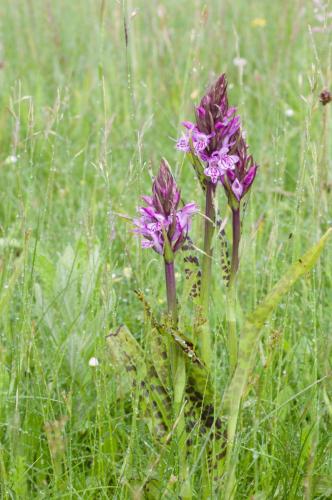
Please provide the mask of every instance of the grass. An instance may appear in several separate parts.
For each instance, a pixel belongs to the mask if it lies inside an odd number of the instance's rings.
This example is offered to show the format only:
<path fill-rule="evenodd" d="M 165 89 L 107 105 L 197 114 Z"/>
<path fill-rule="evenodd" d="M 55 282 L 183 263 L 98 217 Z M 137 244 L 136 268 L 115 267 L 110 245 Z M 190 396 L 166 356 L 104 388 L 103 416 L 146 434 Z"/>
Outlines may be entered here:
<path fill-rule="evenodd" d="M 132 290 L 141 288 L 156 311 L 165 309 L 163 267 L 156 254 L 141 250 L 128 224 L 113 213 L 134 214 L 141 194 L 150 192 L 150 174 L 156 172 L 161 155 L 167 157 L 181 185 L 185 200 L 202 199 L 191 167 L 174 148 L 181 120 L 192 117 L 192 108 L 214 76 L 224 71 L 228 74 L 231 103 L 238 103 L 252 152 L 260 167 L 246 210 L 238 287 L 238 317 L 241 323 L 295 260 L 332 224 L 331 194 L 321 183 L 327 171 L 331 183 L 330 108 L 321 106 L 317 98 L 322 89 L 331 86 L 331 33 L 310 32 L 318 24 L 310 0 L 268 2 L 173 0 L 163 2 L 90 0 L 66 2 L 3 0 L 0 7 L 1 34 L 0 47 L 0 173 L 2 190 L 0 208 L 0 493 L 2 498 L 138 498 L 149 464 L 157 458 L 164 472 L 159 479 L 161 492 L 177 475 L 176 444 L 164 453 L 150 436 L 136 398 L 119 397 L 119 391 L 127 392 L 126 380 L 118 381 L 106 348 L 105 335 L 124 322 L 144 345 L 146 328 L 142 307 Z M 238 419 L 236 450 L 238 454 L 235 498 L 273 499 L 331 498 L 331 346 L 332 244 L 327 246 L 317 266 L 287 295 L 265 326 Z M 221 266 L 216 258 L 211 321 L 215 338 L 215 381 L 221 395 L 228 381 L 225 322 L 225 291 L 217 276 Z M 194 497 L 202 499 L 200 440 L 189 463 Z M 222 213 L 226 213 L 225 199 L 220 189 L 218 203 Z M 232 62 L 238 56 L 248 61 L 242 70 Z M 99 359 L 99 367 L 89 367 L 90 357 Z M 197 235 L 203 220 L 197 218 L 193 233 Z"/>

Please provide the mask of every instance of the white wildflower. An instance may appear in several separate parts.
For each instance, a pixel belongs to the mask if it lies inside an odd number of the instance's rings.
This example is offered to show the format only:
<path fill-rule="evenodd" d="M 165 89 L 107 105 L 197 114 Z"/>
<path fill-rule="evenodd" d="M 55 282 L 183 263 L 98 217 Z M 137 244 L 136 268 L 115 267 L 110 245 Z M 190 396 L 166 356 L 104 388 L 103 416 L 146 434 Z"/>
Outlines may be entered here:
<path fill-rule="evenodd" d="M 233 59 L 233 63 L 236 67 L 243 68 L 247 64 L 247 60 L 243 58 L 239 57 L 237 57 Z"/>
<path fill-rule="evenodd" d="M 295 114 L 293 109 L 289 108 L 288 107 L 285 111 L 286 118 L 287 117 L 293 117 L 294 115 Z"/>
<path fill-rule="evenodd" d="M 95 357 L 91 357 L 89 361 L 89 366 L 92 367 L 97 367 L 99 364 L 99 362 L 97 358 Z"/>

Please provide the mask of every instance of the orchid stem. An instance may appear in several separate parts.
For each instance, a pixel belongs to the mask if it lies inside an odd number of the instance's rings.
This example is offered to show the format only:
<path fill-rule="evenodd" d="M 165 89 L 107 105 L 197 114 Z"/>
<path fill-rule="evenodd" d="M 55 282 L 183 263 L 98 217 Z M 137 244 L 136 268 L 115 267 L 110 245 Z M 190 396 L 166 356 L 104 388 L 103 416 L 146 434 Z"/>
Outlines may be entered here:
<path fill-rule="evenodd" d="M 241 233 L 240 211 L 240 207 L 236 209 L 232 209 L 232 254 L 231 269 L 230 284 L 232 284 L 236 277 L 239 265 L 239 248 Z"/>
<path fill-rule="evenodd" d="M 174 404 L 174 418 L 178 419 L 177 432 L 177 445 L 179 452 L 179 473 L 180 481 L 182 486 L 181 491 L 181 497 L 187 500 L 192 498 L 190 482 L 188 475 L 188 470 L 186 456 L 186 441 L 185 422 L 184 415 L 180 415 L 186 381 L 186 373 L 185 360 L 183 354 L 177 345 L 170 343 L 170 355 L 173 384 Z M 176 285 L 174 267 L 174 261 L 169 261 L 165 259 L 165 272 L 168 312 L 171 319 L 173 328 L 177 328 L 178 316 L 176 294 Z"/>
<path fill-rule="evenodd" d="M 229 359 L 230 367 L 230 372 L 233 373 L 237 363 L 238 353 L 238 344 L 236 322 L 236 277 L 239 266 L 239 247 L 241 235 L 240 207 L 232 210 L 232 256 L 229 286 L 227 296 L 227 310 L 228 342 Z"/>
<path fill-rule="evenodd" d="M 202 267 L 201 290 L 201 312 L 203 317 L 206 322 L 207 327 L 202 329 L 202 337 L 201 341 L 202 351 L 202 357 L 205 362 L 207 367 L 210 368 L 211 358 L 211 335 L 209 327 L 209 301 L 211 278 L 212 254 L 213 256 L 212 241 L 214 232 L 215 218 L 214 200 L 215 186 L 209 181 L 206 188 L 205 218 L 204 233 L 204 253 Z"/>
<path fill-rule="evenodd" d="M 167 300 L 168 312 L 172 319 L 172 321 L 176 326 L 177 322 L 177 313 L 176 290 L 176 285 L 174 269 L 174 261 L 169 262 L 165 260 L 165 274 L 166 282 Z"/>

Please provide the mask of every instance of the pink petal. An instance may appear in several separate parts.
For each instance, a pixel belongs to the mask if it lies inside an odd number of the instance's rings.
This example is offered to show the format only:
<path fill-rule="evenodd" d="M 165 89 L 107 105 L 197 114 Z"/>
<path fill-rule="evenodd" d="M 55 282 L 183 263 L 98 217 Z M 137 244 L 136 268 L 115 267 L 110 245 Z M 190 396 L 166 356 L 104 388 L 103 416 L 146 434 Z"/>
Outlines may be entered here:
<path fill-rule="evenodd" d="M 238 201 L 241 199 L 241 196 L 243 192 L 243 187 L 239 181 L 237 180 L 239 179 L 235 179 L 235 180 L 232 185 L 232 190 L 234 194 Z"/>
<path fill-rule="evenodd" d="M 193 123 L 189 121 L 184 121 L 183 120 L 182 125 L 189 130 L 197 130 L 197 126 Z"/>
<path fill-rule="evenodd" d="M 243 181 L 244 192 L 247 192 L 252 184 L 255 178 L 257 170 L 257 165 L 254 165 L 254 166 L 250 168 L 248 172 L 244 178 Z"/>
<path fill-rule="evenodd" d="M 201 106 L 197 106 L 196 109 L 197 112 L 199 117 L 203 118 L 204 117 L 206 113 L 205 109 Z"/>

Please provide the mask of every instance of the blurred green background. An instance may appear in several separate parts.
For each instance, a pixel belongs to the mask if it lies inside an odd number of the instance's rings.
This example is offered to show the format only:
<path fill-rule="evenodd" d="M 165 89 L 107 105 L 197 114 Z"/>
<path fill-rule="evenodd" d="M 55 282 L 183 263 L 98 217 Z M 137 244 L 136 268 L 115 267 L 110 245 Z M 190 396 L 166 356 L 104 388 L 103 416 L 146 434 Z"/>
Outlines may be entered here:
<path fill-rule="evenodd" d="M 241 314 L 247 314 L 278 279 L 291 261 L 300 256 L 332 223 L 331 194 L 331 132 L 330 107 L 319 104 L 319 93 L 331 85 L 331 6 L 307 0 L 251 0 L 114 1 L 108 0 L 2 0 L 0 4 L 0 271 L 0 493 L 5 498 L 126 498 L 126 484 L 139 479 L 151 450 L 133 426 L 128 405 L 117 400 L 115 376 L 108 362 L 104 339 L 110 329 L 125 321 L 139 338 L 143 328 L 143 313 L 132 291 L 141 287 L 157 309 L 164 306 L 163 270 L 157 255 L 140 249 L 128 223 L 116 214 L 135 215 L 141 194 L 148 194 L 161 157 L 166 156 L 187 200 L 201 201 L 200 190 L 188 161 L 174 147 L 184 119 L 193 119 L 193 108 L 217 74 L 228 73 L 230 102 L 238 106 L 251 151 L 260 167 L 246 210 L 239 279 Z M 238 498 L 329 498 L 331 494 L 331 405 L 330 382 L 332 269 L 330 245 L 316 270 L 286 299 L 268 325 L 241 417 Z M 213 324 L 222 331 L 224 295 L 216 265 Z M 225 197 L 220 188 L 217 202 L 222 214 L 227 213 Z M 198 247 L 202 219 L 197 217 L 193 230 Z M 98 357 L 99 367 L 88 366 L 91 357 Z"/>

